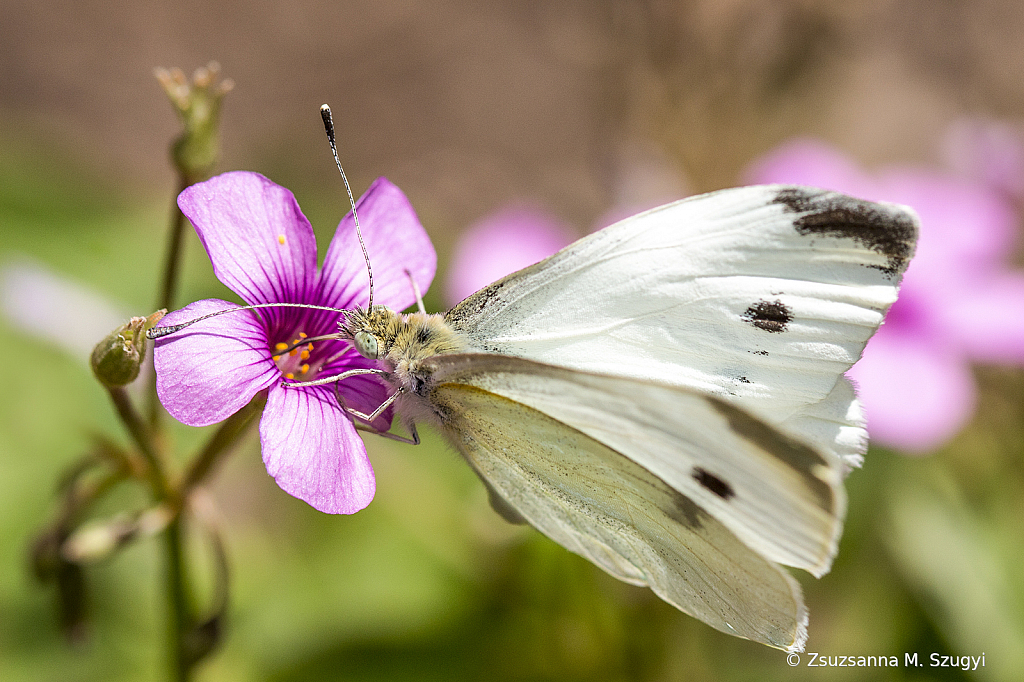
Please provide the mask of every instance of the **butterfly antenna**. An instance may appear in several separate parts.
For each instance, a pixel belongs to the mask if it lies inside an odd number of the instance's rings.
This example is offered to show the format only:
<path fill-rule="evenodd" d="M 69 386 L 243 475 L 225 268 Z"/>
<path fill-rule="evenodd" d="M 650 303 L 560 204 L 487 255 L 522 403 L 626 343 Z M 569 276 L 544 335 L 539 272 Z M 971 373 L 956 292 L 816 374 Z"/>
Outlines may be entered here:
<path fill-rule="evenodd" d="M 146 333 L 147 338 L 156 339 L 179 331 L 195 323 L 224 314 L 237 312 L 243 310 L 254 310 L 266 308 L 291 307 L 327 311 L 346 314 L 350 311 L 331 307 L 298 303 L 267 303 L 242 306 L 212 312 L 179 324 L 155 327 L 150 328 Z"/>
<path fill-rule="evenodd" d="M 373 304 L 373 282 L 372 269 L 365 243 L 362 236 L 354 198 L 348 181 L 337 152 L 335 134 L 330 105 L 324 104 L 320 109 L 325 129 L 335 161 L 344 183 L 350 203 L 358 239 L 363 253 L 367 268 L 369 281 L 369 299 L 368 310 L 372 310 Z"/>

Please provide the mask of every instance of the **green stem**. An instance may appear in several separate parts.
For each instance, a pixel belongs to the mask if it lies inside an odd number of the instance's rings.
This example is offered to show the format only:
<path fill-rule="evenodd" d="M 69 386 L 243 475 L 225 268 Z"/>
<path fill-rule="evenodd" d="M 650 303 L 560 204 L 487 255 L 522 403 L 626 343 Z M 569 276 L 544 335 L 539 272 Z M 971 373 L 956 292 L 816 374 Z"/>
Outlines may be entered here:
<path fill-rule="evenodd" d="M 166 552 L 166 586 L 169 611 L 168 628 L 168 650 L 171 679 L 175 682 L 187 682 L 192 667 L 186 649 L 186 637 L 191 624 L 191 619 L 185 580 L 185 571 L 183 545 L 183 528 L 182 517 L 179 512 L 168 526 L 164 533 Z"/>
<path fill-rule="evenodd" d="M 221 454 L 225 452 L 236 442 L 238 438 L 250 425 L 256 415 L 261 413 L 267 399 L 267 391 L 263 390 L 255 395 L 249 403 L 222 423 L 220 427 L 187 469 L 180 487 L 180 494 L 184 498 L 192 488 L 200 483 L 208 476 Z"/>
<path fill-rule="evenodd" d="M 163 281 L 156 309 L 166 308 L 171 309 L 176 291 L 181 259 L 181 249 L 184 232 L 185 218 L 177 204 L 177 195 L 189 186 L 187 179 L 181 178 L 179 184 L 179 190 L 175 195 L 172 204 L 171 226 L 165 264 Z"/>
<path fill-rule="evenodd" d="M 121 419 L 135 443 L 146 460 L 148 467 L 148 473 L 155 497 L 164 500 L 172 501 L 177 496 L 170 486 L 165 468 L 154 444 L 150 427 L 141 417 L 132 403 L 124 387 L 107 387 L 113 402 Z"/>

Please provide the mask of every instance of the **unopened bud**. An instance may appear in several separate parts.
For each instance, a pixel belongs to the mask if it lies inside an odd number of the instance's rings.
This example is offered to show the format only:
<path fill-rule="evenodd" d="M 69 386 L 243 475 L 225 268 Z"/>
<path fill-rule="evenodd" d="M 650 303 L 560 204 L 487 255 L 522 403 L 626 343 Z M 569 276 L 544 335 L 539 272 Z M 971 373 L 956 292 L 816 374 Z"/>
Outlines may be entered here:
<path fill-rule="evenodd" d="M 97 521 L 84 525 L 71 534 L 63 543 L 61 549 L 61 556 L 66 561 L 78 564 L 94 562 L 104 558 L 134 539 L 151 537 L 163 531 L 174 517 L 171 511 L 167 506 L 159 505 L 141 513 L 135 518 L 120 515 L 101 521 Z"/>
<path fill-rule="evenodd" d="M 136 379 L 145 356 L 147 343 L 146 331 L 153 326 L 167 313 L 164 309 L 146 317 L 134 317 L 126 324 L 113 331 L 96 346 L 91 355 L 91 366 L 99 381 L 109 387 L 123 386 L 130 383 Z"/>
<path fill-rule="evenodd" d="M 87 524 L 77 530 L 63 543 L 62 552 L 63 558 L 67 561 L 79 564 L 98 560 L 107 556 L 117 547 L 130 538 L 135 529 L 135 524 L 125 517 L 116 517 L 106 521 Z"/>
<path fill-rule="evenodd" d="M 219 129 L 220 107 L 224 95 L 233 88 L 233 82 L 229 79 L 218 81 L 219 65 L 215 62 L 196 70 L 190 82 L 181 69 L 155 69 L 155 75 L 177 111 L 185 130 L 172 146 L 172 157 L 181 177 L 189 184 L 203 180 L 209 176 L 219 157 Z"/>

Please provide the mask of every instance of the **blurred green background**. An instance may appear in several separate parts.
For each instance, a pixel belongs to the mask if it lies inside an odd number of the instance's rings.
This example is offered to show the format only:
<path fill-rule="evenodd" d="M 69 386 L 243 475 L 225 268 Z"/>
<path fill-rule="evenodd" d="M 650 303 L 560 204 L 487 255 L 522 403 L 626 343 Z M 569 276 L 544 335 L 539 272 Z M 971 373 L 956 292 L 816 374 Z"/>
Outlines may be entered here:
<path fill-rule="evenodd" d="M 74 3 L 0 1 L 0 264 L 34 262 L 88 288 L 126 314 L 147 315 L 154 305 L 175 178 L 166 154 L 178 122 L 151 72 L 156 65 L 191 70 L 215 58 L 237 86 L 223 105 L 223 169 L 253 169 L 294 190 L 324 249 L 347 205 L 316 112 L 323 101 L 334 107 L 342 159 L 358 193 L 377 175 L 387 175 L 407 193 L 439 250 L 441 282 L 452 246 L 466 225 L 512 200 L 528 197 L 582 228 L 622 200 L 638 167 L 656 168 L 657 182 L 697 192 L 736 184 L 743 166 L 792 135 L 816 134 L 868 166 L 896 162 L 937 164 L 942 131 L 959 116 L 989 116 L 1020 125 L 1024 111 L 1024 9 L 1017 0 L 943 1 L 546 1 L 165 3 L 97 1 Z M 847 526 L 833 570 L 819 581 L 799 574 L 810 610 L 809 653 L 899 657 L 900 668 L 848 669 L 790 668 L 783 653 L 723 635 L 665 605 L 648 591 L 623 585 L 530 530 L 509 526 L 491 511 L 475 475 L 435 437 L 417 449 L 377 439 L 368 442 L 379 485 L 371 507 L 351 517 L 324 516 L 280 491 L 264 471 L 253 433 L 225 464 L 210 489 L 224 525 L 232 571 L 231 607 L 223 646 L 199 668 L 198 680 L 339 680 L 1024 679 L 1024 372 L 1007 368 L 977 367 L 982 399 L 972 424 L 933 456 L 913 458 L 874 447 L 850 479 Z M 98 431 L 127 444 L 108 401 L 83 359 L 0 319 L 0 577 L 0 680 L 160 680 L 164 658 L 159 545 L 146 540 L 87 570 L 91 622 L 86 642 L 71 647 L 56 625 L 53 593 L 32 581 L 26 553 L 33 535 L 55 512 L 55 482 Z M 199 242 L 190 232 L 179 303 L 231 295 L 214 277 Z M 973 672 L 903 667 L 905 653 L 986 656 L 986 666 Z M 183 454 L 202 442 L 207 433 L 175 425 L 170 434 Z M 126 486 L 97 511 L 111 513 L 143 500 Z M 208 588 L 211 573 L 198 538 L 197 583 Z M 430 310 L 446 308 L 436 285 L 426 298 Z"/>

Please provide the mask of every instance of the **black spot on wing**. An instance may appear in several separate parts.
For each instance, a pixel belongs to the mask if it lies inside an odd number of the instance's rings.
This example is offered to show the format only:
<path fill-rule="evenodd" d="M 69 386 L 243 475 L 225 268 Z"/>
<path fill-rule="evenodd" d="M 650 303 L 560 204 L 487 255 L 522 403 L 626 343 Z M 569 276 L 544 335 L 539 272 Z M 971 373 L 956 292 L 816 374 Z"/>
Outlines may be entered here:
<path fill-rule="evenodd" d="M 787 324 L 792 320 L 792 311 L 779 300 L 769 301 L 762 300 L 750 306 L 741 317 L 757 328 L 773 333 L 785 332 Z"/>
<path fill-rule="evenodd" d="M 801 474 L 803 481 L 817 498 L 822 509 L 833 509 L 835 504 L 834 491 L 827 482 L 818 477 L 817 469 L 829 466 L 828 460 L 814 448 L 783 433 L 766 423 L 742 410 L 716 398 L 708 397 L 710 405 L 726 419 L 731 430 L 737 435 L 750 443 L 766 454 L 784 463 Z"/>
<path fill-rule="evenodd" d="M 745 376 L 740 376 L 736 378 L 740 383 L 749 384 L 752 382 Z"/>
<path fill-rule="evenodd" d="M 787 187 L 779 192 L 774 201 L 785 206 L 788 210 L 801 215 L 794 220 L 794 228 L 802 235 L 814 235 L 850 239 L 887 258 L 887 266 L 874 266 L 890 277 L 900 276 L 913 253 L 918 231 L 915 216 L 898 206 L 870 202 L 834 192 L 800 187 Z"/>
<path fill-rule="evenodd" d="M 703 487 L 721 498 L 727 500 L 735 496 L 735 491 L 727 482 L 720 478 L 699 467 L 694 467 L 692 474 L 693 478 Z"/>

